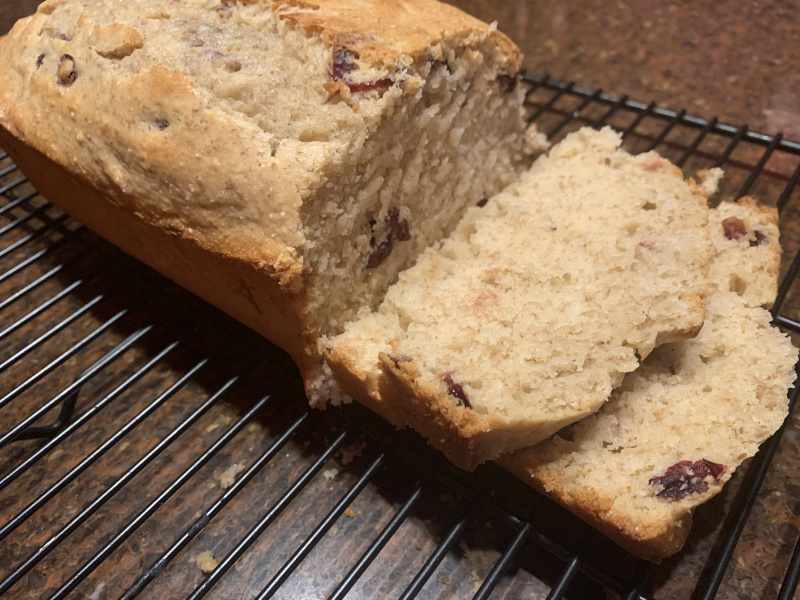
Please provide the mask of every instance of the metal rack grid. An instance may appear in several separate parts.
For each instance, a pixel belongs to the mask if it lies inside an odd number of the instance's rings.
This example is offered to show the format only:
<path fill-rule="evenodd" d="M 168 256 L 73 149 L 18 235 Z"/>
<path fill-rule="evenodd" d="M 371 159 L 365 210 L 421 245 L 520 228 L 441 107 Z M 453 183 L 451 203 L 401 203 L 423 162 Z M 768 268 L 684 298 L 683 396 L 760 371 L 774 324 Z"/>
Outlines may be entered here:
<path fill-rule="evenodd" d="M 657 597 L 679 562 L 656 566 L 632 557 L 554 504 L 490 464 L 469 475 L 451 467 L 412 433 L 395 431 L 357 406 L 323 413 L 307 411 L 295 367 L 282 352 L 101 240 L 39 196 L 5 154 L 0 154 L 0 523 L 0 598 L 227 598 L 542 597 L 606 598 L 609 591 L 625 599 Z M 630 150 L 658 149 L 690 174 L 711 165 L 729 170 L 721 195 L 739 197 L 752 192 L 781 209 L 784 258 L 779 296 L 773 311 L 776 325 L 800 334 L 793 286 L 800 264 L 800 219 L 792 199 L 800 174 L 800 144 L 770 136 L 544 77 L 525 75 L 530 119 L 554 141 L 581 125 L 611 125 L 623 131 Z M 692 598 L 712 598 L 729 583 L 733 557 L 785 431 L 792 418 L 733 479 L 711 510 L 727 514 L 713 519 L 702 541 L 684 552 L 700 556 Z M 800 540 L 786 540 L 774 560 L 779 574 L 760 597 L 793 598 L 800 575 Z M 218 565 L 206 575 L 200 569 L 202 551 L 212 551 Z"/>

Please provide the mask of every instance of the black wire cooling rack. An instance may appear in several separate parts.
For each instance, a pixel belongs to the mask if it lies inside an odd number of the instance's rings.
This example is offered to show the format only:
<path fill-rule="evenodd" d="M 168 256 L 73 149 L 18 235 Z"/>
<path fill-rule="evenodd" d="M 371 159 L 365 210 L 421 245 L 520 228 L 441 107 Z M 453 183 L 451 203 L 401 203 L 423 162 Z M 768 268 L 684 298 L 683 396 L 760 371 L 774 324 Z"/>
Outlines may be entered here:
<path fill-rule="evenodd" d="M 19 598 L 291 598 L 673 598 L 742 597 L 792 599 L 800 576 L 800 542 L 790 526 L 778 540 L 752 522 L 764 504 L 762 484 L 775 471 L 792 418 L 709 504 L 699 510 L 693 535 L 683 553 L 659 566 L 632 557 L 568 513 L 490 464 L 469 475 L 448 465 L 413 433 L 395 431 L 357 406 L 323 412 L 307 411 L 295 367 L 281 351 L 96 237 L 37 194 L 5 153 L 0 161 L 0 535 L 0 598 Z M 656 148 L 690 174 L 704 167 L 723 166 L 728 171 L 720 197 L 752 194 L 782 210 L 783 276 L 773 314 L 777 325 L 800 333 L 793 284 L 800 266 L 800 215 L 792 200 L 800 172 L 800 144 L 770 136 L 543 77 L 525 75 L 531 120 L 554 141 L 581 125 L 611 125 L 624 132 L 626 148 L 636 151 Z M 760 543 L 768 573 L 763 587 L 747 596 L 738 573 L 751 567 L 747 544 Z M 778 480 L 795 491 L 797 480 Z"/>

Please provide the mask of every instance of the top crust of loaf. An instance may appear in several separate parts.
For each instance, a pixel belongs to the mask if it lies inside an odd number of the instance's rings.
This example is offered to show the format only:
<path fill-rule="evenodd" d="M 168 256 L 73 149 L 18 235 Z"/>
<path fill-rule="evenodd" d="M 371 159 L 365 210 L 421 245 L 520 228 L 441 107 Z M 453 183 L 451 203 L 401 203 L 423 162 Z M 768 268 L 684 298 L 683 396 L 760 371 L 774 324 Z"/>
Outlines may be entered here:
<path fill-rule="evenodd" d="M 273 274 L 286 293 L 299 293 L 303 285 L 302 247 L 306 242 L 300 216 L 303 201 L 325 182 L 324 171 L 339 166 L 376 128 L 402 96 L 416 90 L 415 68 L 466 49 L 481 54 L 502 73 L 517 75 L 521 55 L 511 42 L 495 29 L 451 7 L 429 0 L 334 0 L 326 2 L 198 0 L 176 3 L 147 0 L 108 3 L 100 0 L 46 0 L 35 15 L 21 20 L 0 43 L 0 59 L 6 66 L 0 76 L 0 126 L 98 190 L 109 199 L 165 231 L 191 239 L 206 249 L 248 261 Z M 362 92 L 363 102 L 331 100 L 332 56 L 343 48 L 367 78 L 392 74 L 392 86 L 384 93 Z M 285 89 L 290 105 L 271 107 L 267 117 L 251 114 L 271 89 Z M 248 70 L 259 64 L 259 51 L 284 62 L 255 76 Z M 258 101 L 237 100 L 249 90 L 261 91 Z M 205 32 L 207 40 L 188 40 L 196 31 Z M 226 56 L 231 44 L 242 46 Z M 218 48 L 207 39 L 221 40 Z"/>
<path fill-rule="evenodd" d="M 359 55 L 359 60 L 376 65 L 389 66 L 401 61 L 442 60 L 443 56 L 442 40 L 461 40 L 461 44 L 473 46 L 484 41 L 497 46 L 501 52 L 501 65 L 511 73 L 517 73 L 521 63 L 521 52 L 509 38 L 491 26 L 488 31 L 485 23 L 448 4 L 424 0 L 271 0 L 272 6 L 281 19 L 295 24 L 309 34 L 318 34 L 327 44 L 344 46 Z"/>

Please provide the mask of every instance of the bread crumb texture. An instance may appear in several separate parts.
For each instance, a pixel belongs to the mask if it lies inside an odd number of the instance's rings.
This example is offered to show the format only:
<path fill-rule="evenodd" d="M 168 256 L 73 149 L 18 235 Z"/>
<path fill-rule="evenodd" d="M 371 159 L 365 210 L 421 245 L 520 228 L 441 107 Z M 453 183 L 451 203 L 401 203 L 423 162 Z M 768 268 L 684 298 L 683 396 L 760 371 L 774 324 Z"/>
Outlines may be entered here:
<path fill-rule="evenodd" d="M 548 441 L 500 459 L 501 464 L 527 482 L 549 494 L 635 554 L 657 561 L 680 550 L 688 534 L 693 510 L 717 494 L 743 460 L 754 455 L 760 444 L 779 428 L 787 414 L 787 392 L 792 386 L 798 353 L 787 336 L 771 325 L 771 315 L 754 301 L 750 288 L 735 290 L 717 284 L 715 293 L 708 300 L 706 321 L 697 338 L 660 347 L 635 372 L 627 375 L 623 384 L 600 411 L 561 432 Z M 711 211 L 712 237 L 716 251 L 710 270 L 722 284 L 735 274 L 768 282 L 767 289 L 773 290 L 778 271 L 771 267 L 780 254 L 777 231 L 772 229 L 777 220 L 777 212 L 748 200 L 737 204 L 725 203 Z M 732 216 L 743 221 L 747 232 L 754 226 L 766 231 L 770 239 L 757 247 L 728 237 L 720 223 Z M 692 473 L 702 464 L 718 465 L 709 472 Z"/>
<path fill-rule="evenodd" d="M 376 313 L 365 314 L 330 344 L 330 363 L 346 391 L 390 418 L 420 430 L 455 463 L 468 468 L 500 454 L 542 440 L 564 426 L 597 410 L 630 371 L 659 344 L 693 336 L 703 323 L 710 245 L 705 197 L 687 184 L 676 167 L 653 152 L 633 157 L 619 148 L 620 136 L 607 127 L 601 131 L 586 129 L 572 134 L 536 162 L 530 171 L 483 207 L 471 209 L 450 237 L 424 254 L 413 268 L 403 272 Z"/>

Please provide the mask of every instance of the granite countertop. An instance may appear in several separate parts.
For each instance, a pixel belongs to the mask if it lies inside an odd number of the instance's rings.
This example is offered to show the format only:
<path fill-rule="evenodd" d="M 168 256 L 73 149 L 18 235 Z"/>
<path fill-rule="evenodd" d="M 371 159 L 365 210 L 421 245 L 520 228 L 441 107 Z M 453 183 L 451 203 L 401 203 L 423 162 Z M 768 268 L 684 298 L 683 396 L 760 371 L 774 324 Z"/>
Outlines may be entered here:
<path fill-rule="evenodd" d="M 584 0 L 578 3 L 520 0 L 489 2 L 485 0 L 453 0 L 454 4 L 487 21 L 494 20 L 524 49 L 527 70 L 614 93 L 707 117 L 769 133 L 781 132 L 790 139 L 800 139 L 800 4 L 776 0 L 761 2 L 718 3 Z M 790 549 L 800 533 L 800 415 L 796 414 L 793 425 L 786 433 L 720 591 L 719 598 L 770 598 L 782 578 Z M 719 514 L 732 504 L 733 494 L 727 491 L 697 511 L 695 528 L 685 551 L 659 567 L 651 591 L 657 598 L 689 598 L 720 527 Z M 34 9 L 38 0 L 3 1 L 0 5 L 0 32 L 6 31 L 13 21 Z M 800 213 L 790 205 L 785 232 L 792 250 L 800 241 Z M 547 591 L 536 591 L 532 597 L 543 598 Z"/>
<path fill-rule="evenodd" d="M 666 107 L 738 124 L 747 124 L 753 129 L 800 139 L 800 4 L 780 1 L 699 3 L 686 1 L 664 2 L 653 0 L 585 0 L 574 2 L 515 0 L 504 2 L 488 2 L 484 0 L 456 0 L 454 4 L 485 20 L 497 20 L 499 28 L 509 34 L 524 50 L 528 70 L 649 102 L 653 100 Z"/>

